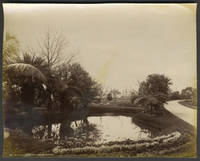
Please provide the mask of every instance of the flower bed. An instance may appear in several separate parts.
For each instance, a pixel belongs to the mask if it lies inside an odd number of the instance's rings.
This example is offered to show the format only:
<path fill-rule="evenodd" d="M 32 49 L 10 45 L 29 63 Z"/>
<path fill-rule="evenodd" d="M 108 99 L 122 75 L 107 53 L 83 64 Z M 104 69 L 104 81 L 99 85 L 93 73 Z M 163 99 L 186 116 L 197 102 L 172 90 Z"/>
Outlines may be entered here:
<path fill-rule="evenodd" d="M 178 141 L 181 137 L 181 133 L 180 133 L 176 131 L 170 134 L 157 137 L 150 139 L 141 140 L 137 142 L 136 141 L 128 140 L 123 141 L 119 142 L 110 142 L 102 144 L 88 143 L 84 145 L 77 147 L 76 147 L 72 145 L 65 148 L 61 146 L 57 146 L 53 148 L 52 152 L 57 155 L 72 154 L 87 154 L 94 153 L 92 154 L 99 153 L 108 153 L 112 152 L 129 151 L 133 153 L 137 154 L 145 152 L 152 152 L 161 155 L 165 154 L 178 150 L 178 146 L 173 147 L 172 145 L 177 145 Z M 66 141 L 66 147 L 68 143 Z"/>

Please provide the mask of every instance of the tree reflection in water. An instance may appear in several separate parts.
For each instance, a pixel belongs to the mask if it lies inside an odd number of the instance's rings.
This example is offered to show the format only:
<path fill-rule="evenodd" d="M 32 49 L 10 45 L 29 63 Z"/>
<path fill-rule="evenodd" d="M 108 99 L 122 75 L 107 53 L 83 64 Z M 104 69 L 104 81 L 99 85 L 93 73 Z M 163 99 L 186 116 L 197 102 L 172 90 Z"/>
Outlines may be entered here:
<path fill-rule="evenodd" d="M 147 135 L 151 138 L 158 136 L 159 134 L 160 129 L 158 129 L 155 127 L 150 126 L 146 124 L 143 122 L 141 122 L 141 120 L 137 118 L 133 117 L 131 119 L 132 123 L 136 125 L 141 128 L 141 133 L 139 133 L 139 137 L 138 139 L 140 139 L 141 136 L 140 135 L 145 134 L 143 133 L 149 134 Z"/>
<path fill-rule="evenodd" d="M 48 126 L 41 125 L 36 127 L 33 127 L 32 132 L 34 138 L 38 140 L 44 141 L 49 140 L 57 144 L 61 142 L 68 142 L 81 141 L 81 142 L 96 141 L 100 136 L 100 132 L 97 128 L 95 124 L 93 124 L 89 123 L 87 119 L 79 121 L 73 122 L 67 120 L 61 123 L 56 124 L 52 124 L 52 128 L 50 136 L 51 136 L 49 139 L 48 135 L 49 137 L 48 130 Z"/>

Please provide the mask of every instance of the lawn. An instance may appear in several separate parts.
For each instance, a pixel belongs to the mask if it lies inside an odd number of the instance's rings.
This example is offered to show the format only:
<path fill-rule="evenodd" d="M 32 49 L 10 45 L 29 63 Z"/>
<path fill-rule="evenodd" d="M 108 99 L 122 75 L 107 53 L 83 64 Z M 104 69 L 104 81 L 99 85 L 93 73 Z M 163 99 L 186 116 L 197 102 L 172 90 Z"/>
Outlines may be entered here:
<path fill-rule="evenodd" d="M 197 107 L 198 106 L 194 106 L 192 103 L 192 100 L 188 99 L 189 100 L 184 100 L 177 102 L 180 103 L 182 105 L 183 105 L 189 108 L 196 109 Z"/>

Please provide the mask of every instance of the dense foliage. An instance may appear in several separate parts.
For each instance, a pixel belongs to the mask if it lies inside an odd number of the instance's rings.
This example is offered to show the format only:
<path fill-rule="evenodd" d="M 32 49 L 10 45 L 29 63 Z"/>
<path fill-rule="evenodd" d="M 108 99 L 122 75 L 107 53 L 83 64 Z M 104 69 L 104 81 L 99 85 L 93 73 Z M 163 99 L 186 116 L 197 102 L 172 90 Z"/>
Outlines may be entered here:
<path fill-rule="evenodd" d="M 22 105 L 30 109 L 34 106 L 45 106 L 48 110 L 52 111 L 61 111 L 65 110 L 74 106 L 79 106 L 79 104 L 86 105 L 92 101 L 100 93 L 101 87 L 97 82 L 92 79 L 88 72 L 86 72 L 82 66 L 78 63 L 71 63 L 68 61 L 60 65 L 53 66 L 54 64 L 49 65 L 49 61 L 44 57 L 39 56 L 35 54 L 29 53 L 27 52 L 20 55 L 16 53 L 14 57 L 8 56 L 9 51 L 14 51 L 15 47 L 11 45 L 9 50 L 9 48 L 6 41 L 4 44 L 5 51 L 4 49 L 4 76 L 6 76 L 3 82 L 3 90 L 5 97 L 4 102 L 13 102 L 13 110 L 18 106 L 22 107 Z M 55 58 L 58 59 L 59 57 Z M 52 54 L 48 53 L 50 55 Z"/>
<path fill-rule="evenodd" d="M 172 84 L 171 80 L 167 77 L 163 75 L 157 74 L 152 74 L 147 77 L 146 81 L 141 82 L 139 88 L 139 92 L 138 90 L 139 95 L 149 95 L 147 94 L 154 95 L 160 93 L 165 94 L 167 95 L 170 89 L 170 85 Z"/>
<path fill-rule="evenodd" d="M 161 109 L 162 110 L 164 103 L 166 103 L 168 98 L 168 96 L 170 89 L 170 85 L 172 84 L 171 80 L 167 77 L 163 75 L 157 74 L 150 74 L 152 75 L 148 75 L 147 79 L 139 84 L 138 94 L 137 98 L 136 96 L 132 97 L 132 103 L 139 104 L 140 104 L 146 107 L 147 111 L 148 111 L 151 113 L 160 113 Z"/>

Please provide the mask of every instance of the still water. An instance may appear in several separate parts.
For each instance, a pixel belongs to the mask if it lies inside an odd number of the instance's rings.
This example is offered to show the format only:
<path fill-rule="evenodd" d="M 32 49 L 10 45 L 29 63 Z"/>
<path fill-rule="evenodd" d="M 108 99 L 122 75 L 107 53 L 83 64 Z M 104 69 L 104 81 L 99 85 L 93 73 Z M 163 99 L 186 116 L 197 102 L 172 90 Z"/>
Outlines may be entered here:
<path fill-rule="evenodd" d="M 148 137 L 149 136 L 148 131 L 143 130 L 139 127 L 135 125 L 135 124 L 131 122 L 131 118 L 130 117 L 120 116 L 105 116 L 101 117 L 90 117 L 88 118 L 89 122 L 96 125 L 99 131 L 100 129 L 101 133 L 101 140 L 106 142 L 109 141 L 120 141 L 128 139 L 135 140 L 143 139 Z"/>
<path fill-rule="evenodd" d="M 142 130 L 140 127 L 133 123 L 131 117 L 121 116 L 94 116 L 86 118 L 88 121 L 86 125 L 83 121 L 70 122 L 68 127 L 64 126 L 60 124 L 53 124 L 51 129 L 53 130 L 49 131 L 47 126 L 38 126 L 33 128 L 32 132 L 34 137 L 38 139 L 49 139 L 49 137 L 55 141 L 61 140 L 61 138 L 66 140 L 81 141 L 91 141 L 97 143 L 104 143 L 112 141 L 121 141 L 129 139 L 132 140 L 136 141 L 148 138 L 150 137 L 150 132 L 147 130 Z M 64 138 L 63 136 L 64 133 Z"/>

